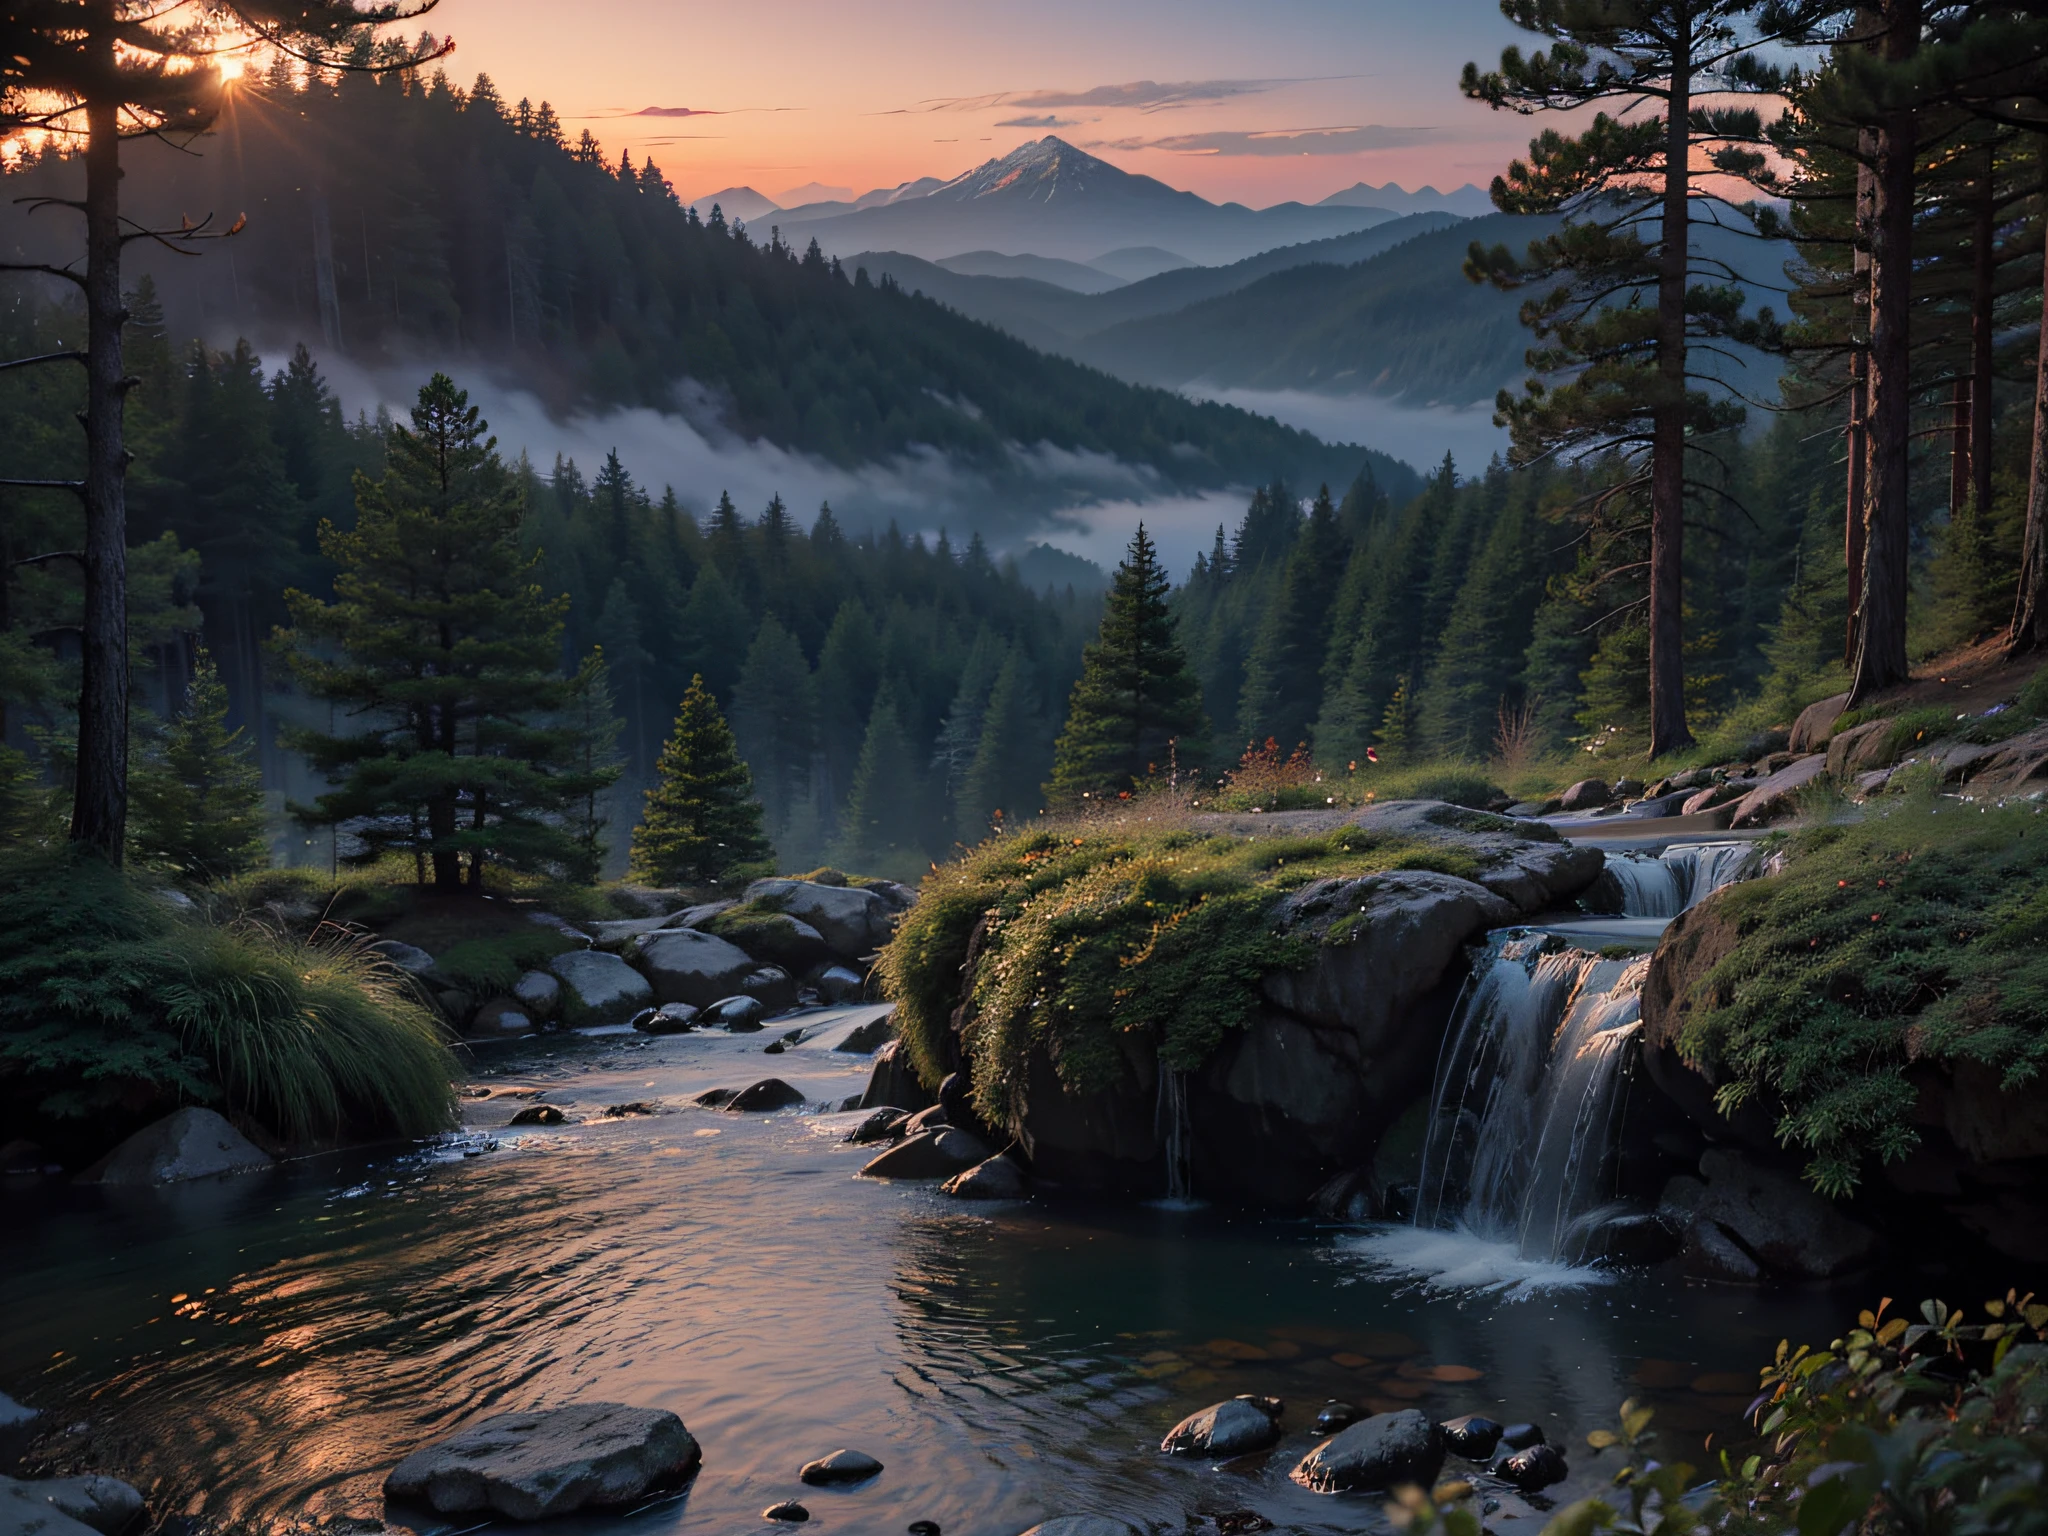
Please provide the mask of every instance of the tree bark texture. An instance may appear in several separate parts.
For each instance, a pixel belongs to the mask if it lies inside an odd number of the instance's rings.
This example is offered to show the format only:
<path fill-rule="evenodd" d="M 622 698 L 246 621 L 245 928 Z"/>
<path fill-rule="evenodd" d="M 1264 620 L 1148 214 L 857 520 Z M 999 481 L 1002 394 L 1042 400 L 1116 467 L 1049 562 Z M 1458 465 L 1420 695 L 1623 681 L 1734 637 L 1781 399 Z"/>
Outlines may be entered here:
<path fill-rule="evenodd" d="M 1686 282 L 1688 271 L 1689 219 L 1690 86 L 1689 18 L 1679 18 L 1679 47 L 1673 58 L 1667 113 L 1658 295 L 1658 350 L 1659 398 L 1652 419 L 1650 571 L 1649 581 L 1650 757 L 1656 757 L 1692 744 L 1685 711 L 1683 550 L 1686 389 Z"/>
<path fill-rule="evenodd" d="M 2048 325 L 2044 325 L 2037 347 L 2033 435 L 2022 558 L 2015 612 L 2008 647 L 2009 655 L 2048 649 Z M 2044 244 L 2044 290 L 2048 290 L 2048 244 Z M 2048 134 L 2042 136 L 2043 161 L 2048 163 Z M 2048 207 L 2048 178 L 2044 178 L 2041 201 Z"/>

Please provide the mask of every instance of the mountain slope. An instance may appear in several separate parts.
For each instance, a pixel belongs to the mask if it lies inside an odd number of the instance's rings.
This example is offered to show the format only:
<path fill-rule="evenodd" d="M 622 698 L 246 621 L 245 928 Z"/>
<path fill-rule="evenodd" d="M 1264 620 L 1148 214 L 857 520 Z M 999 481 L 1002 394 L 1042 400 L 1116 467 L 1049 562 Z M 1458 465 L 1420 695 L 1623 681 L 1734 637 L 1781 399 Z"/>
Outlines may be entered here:
<path fill-rule="evenodd" d="M 1469 183 L 1446 193 L 1426 184 L 1410 193 L 1393 182 L 1378 188 L 1362 181 L 1319 200 L 1316 207 L 1365 206 L 1382 208 L 1394 213 L 1447 212 L 1463 217 L 1483 217 L 1494 211 L 1489 193 Z"/>
<path fill-rule="evenodd" d="M 1284 204 L 1258 211 L 1239 204 L 1215 204 L 1145 176 L 1129 174 L 1050 135 L 985 164 L 921 196 L 855 211 L 788 211 L 777 218 L 786 236 L 800 243 L 812 238 L 839 256 L 866 249 L 897 250 L 932 261 L 970 248 L 1029 253 L 1084 262 L 1122 247 L 1152 245 L 1204 264 L 1227 263 L 1269 248 L 1360 230 L 1392 217 L 1380 209 Z"/>
<path fill-rule="evenodd" d="M 1267 251 L 1224 267 L 1183 267 L 1101 294 L 1081 295 L 1035 280 L 963 273 L 898 252 L 862 252 L 846 259 L 846 265 L 888 275 L 905 288 L 923 293 L 969 316 L 1000 328 L 1044 350 L 1079 356 L 1072 342 L 1128 321 L 1169 314 L 1244 287 L 1273 272 L 1321 262 L 1348 266 L 1421 234 L 1459 222 L 1447 214 L 1423 214 L 1395 220 L 1358 233 Z"/>
<path fill-rule="evenodd" d="M 897 290 L 859 286 L 829 268 L 692 221 L 659 180 L 630 182 L 511 122 L 492 99 L 347 75 L 338 85 L 272 94 L 252 85 L 196 155 L 140 140 L 127 151 L 131 212 L 143 219 L 247 211 L 247 229 L 197 260 L 130 247 L 131 277 L 154 272 L 175 334 L 308 341 L 361 364 L 490 368 L 559 410 L 632 404 L 673 409 L 687 380 L 699 412 L 724 430 L 853 466 L 935 449 L 998 479 L 1018 465 L 1018 445 L 1141 465 L 1160 485 L 1194 487 L 1263 481 L 1277 469 L 1346 483 L 1364 459 L 1263 418 L 1194 404 L 1165 391 L 1136 390 Z M 0 242 L 33 259 L 69 259 L 68 231 L 53 220 L 30 220 L 10 198 L 0 205 Z M 50 157 L 7 176 L 11 195 L 75 195 L 80 162 Z M 1404 479 L 1391 460 L 1375 472 Z"/>

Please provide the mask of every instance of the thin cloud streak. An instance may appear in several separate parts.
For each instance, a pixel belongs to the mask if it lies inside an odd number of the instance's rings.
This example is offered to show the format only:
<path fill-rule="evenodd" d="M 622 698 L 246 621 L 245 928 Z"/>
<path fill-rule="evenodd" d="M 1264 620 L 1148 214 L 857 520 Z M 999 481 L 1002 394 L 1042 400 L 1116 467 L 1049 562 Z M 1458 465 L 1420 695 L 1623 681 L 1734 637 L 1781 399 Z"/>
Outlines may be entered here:
<path fill-rule="evenodd" d="M 880 116 L 940 112 L 966 112 L 1011 108 L 1034 109 L 1065 108 L 1123 109 L 1146 113 L 1198 104 L 1211 104 L 1241 97 L 1266 93 L 1291 85 L 1362 78 L 1361 74 L 1336 76 L 1251 79 L 1222 79 L 1163 83 L 1145 80 L 1103 85 L 1083 90 L 1051 89 L 1000 92 L 966 97 L 930 98 L 907 107 L 870 114 Z"/>
<path fill-rule="evenodd" d="M 1159 150 L 1178 154 L 1212 156 L 1283 157 L 1307 155 L 1344 155 L 1368 151 L 1411 147 L 1433 140 L 1441 131 L 1429 128 L 1380 125 L 1357 125 L 1326 128 L 1246 131 L 1216 131 L 1148 138 L 1134 137 L 1094 142 L 1084 147 L 1124 152 Z"/>

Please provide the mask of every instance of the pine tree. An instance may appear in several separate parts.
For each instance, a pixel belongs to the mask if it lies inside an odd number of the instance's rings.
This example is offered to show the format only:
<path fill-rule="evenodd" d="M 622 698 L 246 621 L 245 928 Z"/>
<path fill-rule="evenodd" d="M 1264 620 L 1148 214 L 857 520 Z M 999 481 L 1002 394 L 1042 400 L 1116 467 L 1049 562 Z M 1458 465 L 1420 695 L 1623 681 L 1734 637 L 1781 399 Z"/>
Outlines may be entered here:
<path fill-rule="evenodd" d="M 1171 757 L 1185 766 L 1199 762 L 1205 725 L 1201 713 L 1199 686 L 1176 639 L 1174 618 L 1166 600 L 1171 585 L 1157 558 L 1156 548 L 1141 523 L 1111 585 L 1098 638 L 1084 652 L 1082 674 L 1072 690 L 1066 724 L 1055 746 L 1053 771 L 1045 793 L 1056 804 L 1074 804 L 1087 795 L 1121 792 L 1147 776 L 1164 771 Z"/>
<path fill-rule="evenodd" d="M 1288 749 L 1307 742 L 1322 704 L 1322 666 L 1328 646 L 1327 628 L 1333 602 L 1344 572 L 1348 552 L 1327 485 L 1322 486 L 1289 552 L 1277 601 L 1267 611 L 1250 656 L 1240 709 L 1238 734 L 1250 740 L 1275 739 Z"/>
<path fill-rule="evenodd" d="M 808 803 L 817 711 L 810 668 L 796 639 L 772 615 L 763 619 L 749 648 L 733 696 L 731 715 L 734 734 L 764 810 L 771 838 L 783 844 L 793 815 Z"/>
<path fill-rule="evenodd" d="M 658 886 L 720 882 L 735 871 L 769 858 L 772 849 L 763 831 L 762 808 L 752 793 L 751 779 L 730 730 L 701 675 L 694 677 L 681 703 L 672 734 L 657 763 L 656 783 L 646 794 L 643 818 L 632 834 L 630 869 L 634 878 Z"/>
<path fill-rule="evenodd" d="M 198 652 L 182 710 L 170 723 L 159 746 L 142 754 L 132 781 L 131 849 L 140 862 L 173 872 L 180 879 L 196 883 L 228 878 L 269 863 L 260 769 L 245 730 L 227 728 L 228 695 L 212 659 L 202 646 Z"/>
<path fill-rule="evenodd" d="M 564 722 L 574 745 L 567 773 L 573 780 L 568 812 L 576 853 L 565 864 L 565 875 L 577 883 L 592 884 L 600 878 L 610 847 L 604 835 L 611 821 L 611 791 L 622 770 L 617 744 L 625 723 L 618 715 L 606 653 L 599 647 L 585 657 L 571 681 Z"/>
<path fill-rule="evenodd" d="M 490 861 L 525 869 L 560 868 L 576 860 L 578 844 L 561 819 L 579 792 L 574 774 L 577 743 L 556 718 L 568 703 L 569 683 L 558 671 L 567 598 L 546 598 L 534 580 L 542 557 L 522 550 L 520 496 L 477 410 L 446 375 L 436 374 L 421 390 L 408 428 L 393 426 L 386 475 L 357 481 L 358 521 L 351 532 L 322 524 L 320 548 L 338 567 L 332 603 L 295 590 L 286 594 L 295 627 L 278 637 L 288 669 L 310 695 L 342 706 L 365 727 L 353 735 L 297 730 L 288 739 L 337 785 L 295 815 L 351 832 L 371 861 L 388 850 L 410 852 L 441 889 L 468 884 L 480 888 Z"/>
<path fill-rule="evenodd" d="M 922 776 L 898 705 L 898 693 L 892 678 L 878 690 L 855 768 L 837 845 L 837 861 L 846 868 L 866 874 L 913 877 L 926 863 L 921 836 L 924 807 Z"/>
<path fill-rule="evenodd" d="M 1042 724 L 1024 658 L 1014 648 L 1006 655 L 982 715 L 982 727 L 974 755 L 963 777 L 957 797 L 956 836 L 970 846 L 985 837 L 999 814 L 1004 826 L 1012 828 L 1025 824 L 1037 809 L 1045 755 Z"/>

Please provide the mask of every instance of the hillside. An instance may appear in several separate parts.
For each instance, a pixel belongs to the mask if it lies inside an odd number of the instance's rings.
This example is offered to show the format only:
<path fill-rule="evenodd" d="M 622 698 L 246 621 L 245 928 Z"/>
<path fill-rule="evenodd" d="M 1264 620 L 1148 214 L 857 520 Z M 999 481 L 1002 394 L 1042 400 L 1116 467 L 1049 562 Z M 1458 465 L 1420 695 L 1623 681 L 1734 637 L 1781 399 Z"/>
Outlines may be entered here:
<path fill-rule="evenodd" d="M 852 466 L 934 448 L 999 480 L 1019 473 L 1016 445 L 1112 458 L 1146 468 L 1164 486 L 1197 487 L 1256 481 L 1276 470 L 1348 482 L 1362 457 L 1242 412 L 1196 405 L 1164 391 L 1134 389 L 887 286 L 861 287 L 826 264 L 692 218 L 659 177 L 638 169 L 630 179 L 565 147 L 552 122 L 507 111 L 495 96 L 353 76 L 306 92 L 250 85 L 194 153 L 140 140 L 125 151 L 137 218 L 248 214 L 246 229 L 196 259 L 134 245 L 130 278 L 151 271 L 163 292 L 170 332 L 229 342 L 240 333 L 286 349 L 297 338 L 364 366 L 492 368 L 557 409 L 638 405 L 688 409 L 719 429 Z M 11 174 L 0 243 L 32 259 L 68 258 L 69 229 L 54 219 L 29 221 L 14 198 L 75 191 L 78 163 L 49 157 Z M 1376 460 L 1379 473 L 1406 484 L 1404 469 Z"/>
<path fill-rule="evenodd" d="M 1317 263 L 1346 264 L 1359 262 L 1425 232 L 1443 229 L 1459 221 L 1449 214 L 1429 213 L 1404 217 L 1355 233 L 1273 249 L 1222 267 L 1181 267 L 1099 294 L 1080 294 L 1048 281 L 957 270 L 954 263 L 932 263 L 895 251 L 866 251 L 846 259 L 847 267 L 864 267 L 875 276 L 886 273 L 907 290 L 923 293 L 970 317 L 1001 328 L 1043 350 L 1080 355 L 1071 343 L 1127 322 L 1169 314 L 1247 286 L 1272 273 Z"/>
<path fill-rule="evenodd" d="M 1237 203 L 1215 204 L 1147 176 L 1133 175 L 1049 135 L 921 195 L 863 209 L 835 203 L 776 215 L 785 235 L 801 242 L 815 237 L 829 253 L 842 256 L 864 249 L 897 250 L 932 261 L 975 248 L 1087 261 L 1125 247 L 1155 245 L 1192 262 L 1224 264 L 1274 247 L 1352 232 L 1392 218 L 1384 209 L 1343 206 L 1315 207 L 1290 202 L 1257 211 Z"/>

